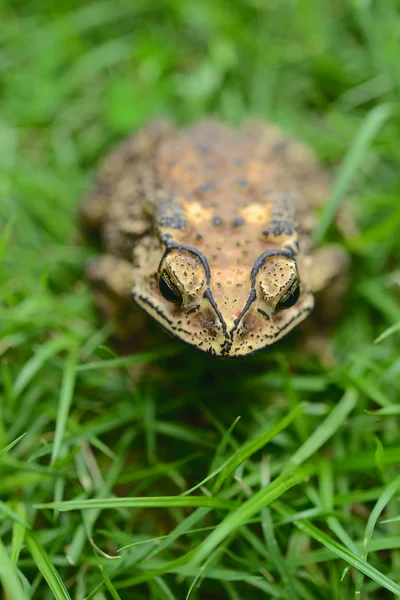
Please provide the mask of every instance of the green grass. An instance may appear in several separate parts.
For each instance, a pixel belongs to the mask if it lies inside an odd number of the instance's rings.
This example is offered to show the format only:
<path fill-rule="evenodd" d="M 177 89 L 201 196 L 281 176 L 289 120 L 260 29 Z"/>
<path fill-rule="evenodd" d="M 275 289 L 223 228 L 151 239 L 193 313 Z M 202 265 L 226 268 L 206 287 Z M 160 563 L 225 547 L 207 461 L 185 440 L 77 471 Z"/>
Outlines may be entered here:
<path fill-rule="evenodd" d="M 0 410 L 0 579 L 6 600 L 41 599 L 211 599 L 362 600 L 400 597 L 400 300 L 400 76 L 399 59 L 400 3 L 394 0 L 270 0 L 134 0 L 56 3 L 49 0 L 3 0 L 0 6 L 0 313 L 1 399 Z M 248 360 L 220 362 L 198 354 L 149 330 L 150 342 L 147 353 L 118 357 L 107 347 L 109 331 L 98 322 L 82 270 L 95 249 L 77 243 L 75 217 L 77 205 L 101 156 L 129 132 L 162 113 L 184 124 L 210 112 L 234 124 L 251 113 L 273 121 L 311 144 L 335 174 L 335 185 L 315 236 L 342 242 L 352 255 L 352 277 L 346 307 L 331 335 L 337 364 L 330 368 L 298 351 L 296 334 Z M 360 230 L 344 240 L 332 224 L 333 211 L 344 199 L 352 204 Z"/>

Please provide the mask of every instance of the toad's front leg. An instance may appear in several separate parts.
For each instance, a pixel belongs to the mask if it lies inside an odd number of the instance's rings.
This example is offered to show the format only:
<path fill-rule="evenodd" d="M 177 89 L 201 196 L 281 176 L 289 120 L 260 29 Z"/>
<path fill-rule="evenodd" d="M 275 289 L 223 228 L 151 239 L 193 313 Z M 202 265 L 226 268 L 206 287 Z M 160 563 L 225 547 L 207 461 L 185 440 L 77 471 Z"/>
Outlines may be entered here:
<path fill-rule="evenodd" d="M 328 368 L 334 366 L 335 360 L 332 345 L 332 328 L 343 310 L 349 281 L 350 256 L 340 245 L 332 244 L 315 249 L 312 255 L 312 261 L 310 269 L 311 283 L 315 298 L 315 307 L 310 317 L 302 325 L 303 338 L 302 349 L 305 353 L 319 357 L 324 366 Z"/>
<path fill-rule="evenodd" d="M 131 291 L 133 283 L 133 272 L 132 263 L 109 254 L 103 254 L 91 261 L 86 269 L 86 275 L 92 288 L 95 304 L 101 318 L 112 330 L 112 340 L 117 349 L 124 352 L 140 351 L 146 348 L 146 337 L 145 333 L 148 323 L 148 319 L 134 304 L 131 298 Z"/>

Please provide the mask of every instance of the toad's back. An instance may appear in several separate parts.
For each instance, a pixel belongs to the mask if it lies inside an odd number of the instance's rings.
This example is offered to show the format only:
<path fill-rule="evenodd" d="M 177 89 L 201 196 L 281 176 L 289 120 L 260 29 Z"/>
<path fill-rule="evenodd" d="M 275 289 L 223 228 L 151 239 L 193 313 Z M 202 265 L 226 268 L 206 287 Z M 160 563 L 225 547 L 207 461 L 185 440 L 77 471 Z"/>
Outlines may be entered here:
<path fill-rule="evenodd" d="M 220 240 L 222 234 L 230 234 L 224 242 L 229 244 L 230 238 L 237 230 L 237 237 L 245 244 L 248 231 L 252 246 L 259 237 L 264 249 L 275 242 L 274 236 L 291 235 L 296 224 L 300 226 L 312 206 L 327 190 L 327 180 L 309 149 L 283 135 L 279 129 L 270 126 L 261 128 L 257 124 L 238 131 L 214 121 L 205 121 L 187 130 L 179 131 L 160 143 L 155 153 L 153 166 L 156 187 L 170 197 L 175 194 L 185 206 L 186 225 L 209 242 L 214 230 Z M 154 198 L 154 192 L 148 195 Z"/>

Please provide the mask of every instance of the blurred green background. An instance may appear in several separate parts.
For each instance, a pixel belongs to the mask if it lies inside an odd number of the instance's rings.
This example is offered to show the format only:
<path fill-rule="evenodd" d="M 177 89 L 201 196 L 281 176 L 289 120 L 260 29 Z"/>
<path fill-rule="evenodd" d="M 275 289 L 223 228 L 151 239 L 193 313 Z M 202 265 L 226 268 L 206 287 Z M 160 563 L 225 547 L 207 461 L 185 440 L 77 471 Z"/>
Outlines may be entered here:
<path fill-rule="evenodd" d="M 400 2 L 393 0 L 125 0 L 57 3 L 49 0 L 2 0 L 0 7 L 0 277 L 1 294 L 0 515 L 0 573 L 5 599 L 208 599 L 273 598 L 314 600 L 383 599 L 400 596 L 399 282 L 400 231 Z M 345 181 L 346 200 L 353 208 L 360 232 L 342 240 L 333 226 L 326 237 L 338 240 L 352 253 L 352 278 L 346 308 L 331 337 L 337 363 L 331 368 L 298 353 L 295 336 L 248 360 L 233 363 L 213 361 L 150 332 L 152 352 L 120 359 L 106 346 L 109 333 L 98 321 L 83 272 L 96 248 L 77 243 L 75 212 L 80 198 L 89 185 L 97 162 L 122 137 L 157 116 L 165 115 L 184 125 L 208 112 L 235 125 L 250 114 L 274 121 L 310 144 L 335 174 L 337 200 Z M 59 511 L 35 505 L 79 499 L 84 510 Z M 191 499 L 174 504 L 176 497 L 210 476 Z M 88 497 L 100 499 L 95 509 L 83 504 Z M 132 498 L 129 505 L 118 504 L 114 497 Z"/>

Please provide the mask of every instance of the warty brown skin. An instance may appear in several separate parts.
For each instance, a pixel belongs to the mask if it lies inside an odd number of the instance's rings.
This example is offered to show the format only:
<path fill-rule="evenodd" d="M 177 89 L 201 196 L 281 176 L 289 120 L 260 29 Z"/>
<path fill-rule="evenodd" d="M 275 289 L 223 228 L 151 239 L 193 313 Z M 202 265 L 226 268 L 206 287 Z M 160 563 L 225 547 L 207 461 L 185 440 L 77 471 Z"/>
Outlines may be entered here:
<path fill-rule="evenodd" d="M 316 209 L 329 195 L 329 179 L 311 151 L 304 145 L 289 138 L 274 126 L 251 121 L 237 131 L 215 120 L 208 119 L 186 129 L 177 129 L 169 122 L 157 121 L 133 136 L 107 157 L 99 169 L 94 187 L 82 204 L 81 215 L 87 228 L 100 230 L 105 253 L 89 266 L 88 275 L 94 286 L 98 304 L 106 315 L 114 317 L 120 303 L 126 308 L 129 297 L 171 334 L 202 351 L 218 357 L 236 357 L 249 355 L 276 342 L 306 318 L 314 307 L 313 291 L 322 289 L 346 263 L 341 249 L 326 247 L 324 262 L 313 260 L 312 234 Z M 126 336 L 130 326 L 126 321 Z"/>

